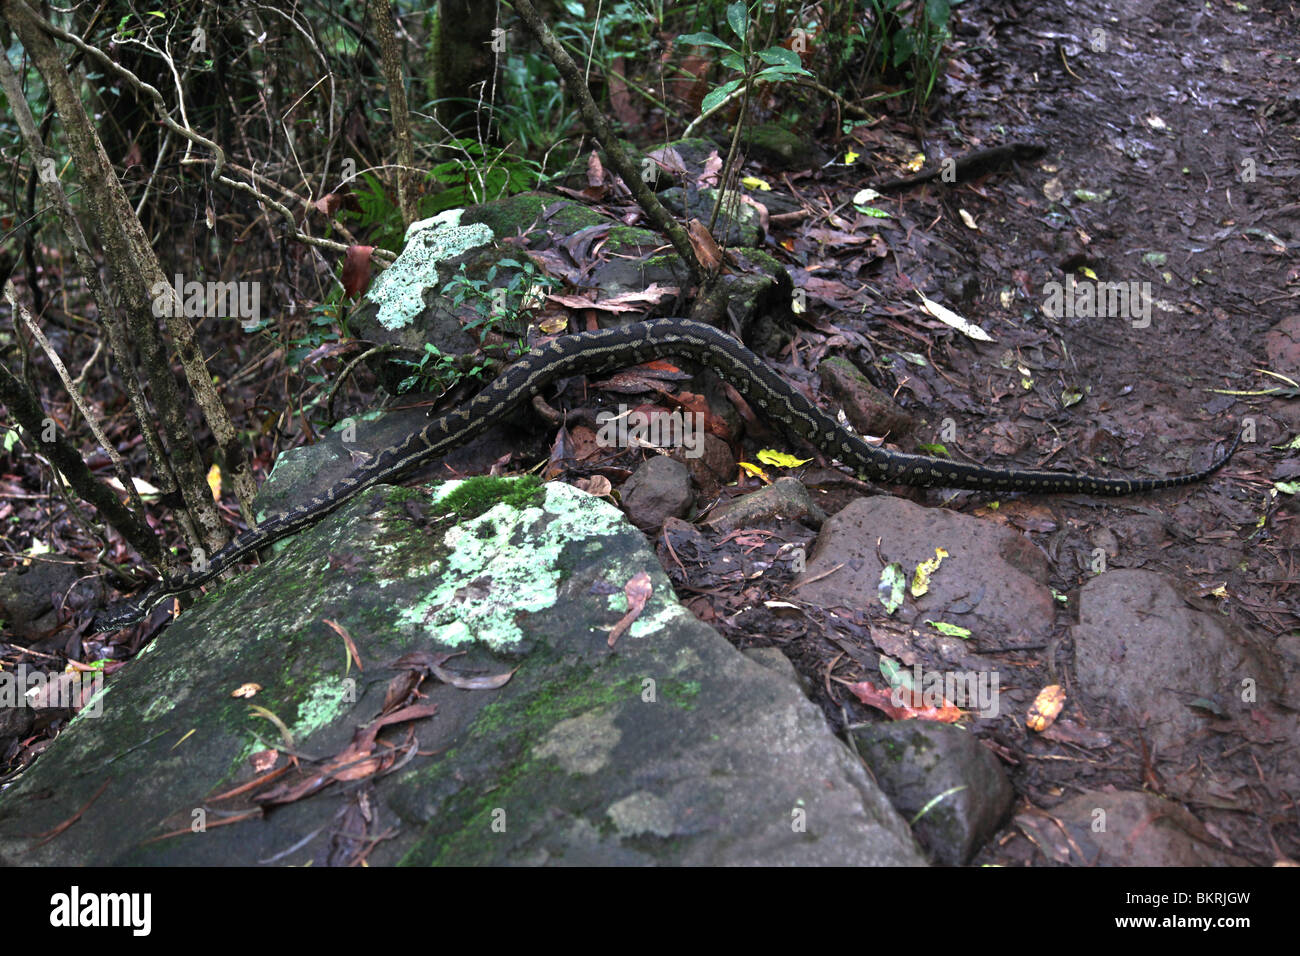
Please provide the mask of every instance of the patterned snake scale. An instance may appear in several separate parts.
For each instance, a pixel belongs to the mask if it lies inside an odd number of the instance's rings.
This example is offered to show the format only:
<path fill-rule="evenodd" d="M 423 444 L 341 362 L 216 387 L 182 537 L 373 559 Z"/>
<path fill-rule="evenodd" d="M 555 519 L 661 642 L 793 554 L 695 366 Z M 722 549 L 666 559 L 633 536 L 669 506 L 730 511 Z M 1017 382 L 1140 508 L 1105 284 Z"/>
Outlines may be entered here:
<path fill-rule="evenodd" d="M 1208 478 L 1228 462 L 1240 442 L 1239 434 L 1224 457 L 1199 472 L 1157 479 L 1100 478 L 1076 473 L 993 468 L 892 451 L 871 445 L 842 427 L 836 420 L 782 380 L 774 370 L 730 336 L 710 326 L 685 319 L 666 318 L 560 337 L 530 350 L 469 402 L 438 418 L 295 510 L 270 518 L 255 529 L 240 535 L 212 557 L 205 570 L 188 572 L 153 586 L 136 600 L 107 609 L 93 624 L 94 631 L 116 630 L 136 622 L 165 599 L 189 591 L 221 574 L 243 557 L 322 518 L 370 486 L 395 479 L 469 441 L 556 380 L 578 374 L 599 374 L 669 356 L 693 360 L 707 366 L 736 388 L 759 412 L 789 435 L 804 439 L 827 455 L 853 467 L 867 479 L 908 485 L 1039 493 L 1080 493 L 1115 496 L 1183 486 Z"/>

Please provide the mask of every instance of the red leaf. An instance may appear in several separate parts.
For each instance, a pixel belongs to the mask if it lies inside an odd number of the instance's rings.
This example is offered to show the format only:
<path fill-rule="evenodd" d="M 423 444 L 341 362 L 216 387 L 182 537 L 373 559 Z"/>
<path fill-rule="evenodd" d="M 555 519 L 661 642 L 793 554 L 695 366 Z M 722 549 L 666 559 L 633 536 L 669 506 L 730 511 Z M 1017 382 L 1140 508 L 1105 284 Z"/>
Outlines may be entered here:
<path fill-rule="evenodd" d="M 370 259 L 374 246 L 353 245 L 348 248 L 342 273 L 342 281 L 346 295 L 355 300 L 369 286 L 370 276 Z"/>
<path fill-rule="evenodd" d="M 618 639 L 641 614 L 652 592 L 653 584 L 648 574 L 643 571 L 635 575 L 625 584 L 624 593 L 628 603 L 628 611 L 610 631 L 606 644 L 612 648 Z"/>
<path fill-rule="evenodd" d="M 327 216 L 331 216 L 335 213 L 342 203 L 343 197 L 335 192 L 322 197 L 312 204 L 315 208 Z"/>
<path fill-rule="evenodd" d="M 924 703 L 922 693 L 890 688 L 877 688 L 867 680 L 858 683 L 848 684 L 847 688 L 863 703 L 880 711 L 896 720 L 911 719 L 921 719 L 952 723 L 961 718 L 961 711 L 945 700 L 942 707 L 929 706 Z"/>

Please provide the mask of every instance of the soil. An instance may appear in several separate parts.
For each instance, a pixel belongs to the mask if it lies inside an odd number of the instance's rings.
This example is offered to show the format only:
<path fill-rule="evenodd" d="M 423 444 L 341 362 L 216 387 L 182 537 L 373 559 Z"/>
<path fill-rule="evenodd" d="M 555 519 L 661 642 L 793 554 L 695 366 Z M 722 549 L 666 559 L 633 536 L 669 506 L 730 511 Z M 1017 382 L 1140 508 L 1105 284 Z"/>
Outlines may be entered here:
<path fill-rule="evenodd" d="M 959 48 L 946 87 L 921 134 L 928 162 L 1015 140 L 1046 144 L 1045 156 L 965 185 L 929 183 L 873 203 L 896 217 L 880 228 L 887 256 L 835 259 L 839 267 L 796 274 L 796 288 L 814 274 L 869 302 L 860 318 L 815 309 L 871 341 L 878 353 L 920 351 L 929 364 L 896 366 L 897 401 L 926 421 L 916 439 L 939 442 L 942 421 L 958 422 L 956 444 L 975 461 L 1153 477 L 1201 468 L 1243 422 L 1255 431 L 1223 474 L 1189 490 L 1122 499 L 1041 496 L 1012 501 L 1002 515 L 1051 556 L 1051 585 L 1071 597 L 1094 573 L 1079 557 L 1122 540 L 1122 566 L 1163 572 L 1267 648 L 1295 642 L 1296 528 L 1294 499 L 1270 493 L 1271 482 L 1295 474 L 1273 449 L 1293 436 L 1300 412 L 1295 385 L 1261 374 L 1263 368 L 1296 379 L 1300 334 L 1300 209 L 1295 9 L 1286 3 L 1188 5 L 1136 0 L 1117 18 L 1100 2 L 984 2 L 954 8 Z M 1010 764 L 1022 807 L 1051 807 L 1083 789 L 1161 790 L 1171 776 L 1198 772 L 1232 782 L 1233 798 L 1192 808 L 1231 852 L 1263 865 L 1300 854 L 1295 795 L 1300 765 L 1294 742 L 1240 726 L 1224 727 L 1167 752 L 1154 752 L 1139 720 L 1127 725 L 1075 699 L 1071 715 L 1118 742 L 1105 758 L 1068 747 L 1027 755 L 1024 735 L 982 731 Z M 747 586 L 719 601 L 715 580 L 684 582 L 683 598 L 741 646 L 776 642 L 811 681 L 830 721 L 841 727 L 868 712 L 827 678 L 868 673 L 870 636 L 862 625 L 761 610 L 734 621 L 733 608 L 789 595 L 782 587 Z M 1043 316 L 1048 283 L 1090 275 L 1103 282 L 1151 283 L 1150 317 Z M 992 352 L 916 320 L 914 289 L 944 289 L 944 304 L 985 328 L 999 344 Z M 1055 633 L 1017 679 L 1072 686 L 1071 610 L 1061 609 Z M 899 169 L 882 165 L 873 177 L 829 167 L 818 182 L 795 182 L 808 197 L 826 192 L 841 204 L 862 186 L 898 177 Z M 1024 865 L 1044 862 L 1030 841 L 1010 826 L 976 862 Z M 769 560 L 782 543 L 807 541 L 797 533 L 727 541 L 733 563 Z M 856 133 L 865 154 L 895 154 L 908 129 L 895 119 Z M 988 496 L 928 494 L 929 503 L 972 510 Z M 861 492 L 839 483 L 840 502 Z M 1170 646 L 1167 666 L 1176 668 L 1181 651 Z"/>

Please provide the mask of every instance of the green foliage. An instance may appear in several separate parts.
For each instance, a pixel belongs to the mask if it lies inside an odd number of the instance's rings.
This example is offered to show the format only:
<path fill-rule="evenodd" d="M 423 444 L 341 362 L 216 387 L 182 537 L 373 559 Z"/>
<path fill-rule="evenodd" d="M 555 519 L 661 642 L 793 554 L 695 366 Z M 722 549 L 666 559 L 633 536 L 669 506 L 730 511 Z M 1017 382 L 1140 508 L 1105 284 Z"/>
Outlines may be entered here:
<path fill-rule="evenodd" d="M 398 388 L 399 394 L 414 390 L 443 392 L 449 389 L 462 379 L 470 377 L 481 377 L 487 366 L 476 366 L 464 373 L 455 366 L 453 357 L 444 353 L 431 343 L 425 343 L 423 355 L 419 361 L 400 359 L 394 360 L 399 364 L 407 365 L 412 369 L 412 373 L 400 382 Z"/>
<path fill-rule="evenodd" d="M 519 336 L 527 328 L 526 314 L 540 304 L 544 292 L 555 280 L 538 272 L 531 260 L 502 259 L 489 268 L 482 279 L 470 278 L 464 265 L 444 286 L 443 293 L 452 307 L 458 309 L 468 303 L 475 314 L 464 325 L 466 331 L 478 331 L 480 343 L 484 343 L 490 333 Z M 413 370 L 398 386 L 399 393 L 415 390 L 445 391 L 467 377 L 482 377 L 488 366 L 476 365 L 466 370 L 457 365 L 452 357 L 426 342 L 420 361 L 397 360 Z M 505 285 L 494 285 L 502 268 L 513 269 Z"/>
<path fill-rule="evenodd" d="M 449 209 L 479 204 L 532 189 L 539 183 L 542 168 L 535 162 L 521 158 L 511 153 L 467 139 L 456 139 L 446 148 L 459 153 L 459 157 L 437 164 L 429 171 L 426 181 L 442 188 L 433 194 L 422 198 L 419 207 L 422 218 L 427 218 Z"/>
<path fill-rule="evenodd" d="M 476 314 L 464 325 L 467 331 L 478 329 L 481 343 L 492 332 L 520 334 L 526 327 L 525 314 L 540 305 L 542 297 L 555 280 L 539 272 L 531 260 L 526 259 L 521 263 L 513 259 L 502 259 L 488 269 L 483 280 L 469 277 L 463 264 L 458 273 L 449 280 L 444 289 L 453 306 L 458 308 L 469 301 Z M 494 286 L 501 266 L 513 270 L 505 286 Z"/>
<path fill-rule="evenodd" d="M 512 54 L 503 60 L 502 93 L 494 113 L 502 141 L 518 149 L 525 156 L 545 157 L 556 146 L 574 138 L 579 113 L 566 103 L 558 72 L 549 59 L 537 53 L 529 52 L 524 54 Z"/>
<path fill-rule="evenodd" d="M 784 82 L 797 75 L 808 76 L 813 75 L 803 67 L 798 53 L 778 46 L 755 51 L 751 50 L 749 9 L 744 2 L 733 2 L 726 7 L 727 25 L 740 43 L 740 50 L 710 32 L 705 31 L 684 35 L 678 38 L 679 43 L 705 46 L 725 51 L 720 58 L 721 65 L 740 75 L 711 90 L 704 98 L 700 110 L 705 113 L 723 101 L 747 81 Z"/>
<path fill-rule="evenodd" d="M 446 210 L 479 204 L 534 188 L 540 180 L 540 165 L 500 150 L 484 146 L 472 140 L 456 139 L 448 147 L 461 155 L 457 158 L 436 164 L 426 174 L 425 183 L 431 190 L 417 200 L 417 220 L 430 218 Z M 365 234 L 374 245 L 398 253 L 404 244 L 406 224 L 396 201 L 396 195 L 373 173 L 363 172 L 354 184 L 353 193 L 360 211 L 340 213 L 344 219 L 355 221 L 357 230 Z"/>
<path fill-rule="evenodd" d="M 286 351 L 286 363 L 290 368 L 301 371 L 306 381 L 319 385 L 325 382 L 325 375 L 314 367 L 309 370 L 302 369 L 303 362 L 314 352 L 329 343 L 339 342 L 342 338 L 336 328 L 341 325 L 342 288 L 336 288 L 325 301 L 308 310 L 307 324 L 301 335 L 289 339 L 287 343 L 281 342 Z M 275 340 L 281 339 L 275 328 L 264 323 L 246 331 L 266 330 Z"/>
<path fill-rule="evenodd" d="M 362 172 L 359 181 L 354 182 L 353 195 L 360 209 L 359 214 L 343 212 L 341 218 L 356 219 L 359 230 L 369 236 L 374 245 L 395 252 L 400 250 L 405 235 L 405 224 L 395 199 L 381 180 L 374 173 Z"/>
<path fill-rule="evenodd" d="M 952 7 L 962 0 L 866 0 L 872 14 L 871 23 L 863 35 L 882 80 L 892 71 L 900 71 L 910 84 L 914 108 L 923 108 L 932 94 L 937 79 L 943 72 L 947 62 L 943 49 L 950 36 L 948 24 Z"/>

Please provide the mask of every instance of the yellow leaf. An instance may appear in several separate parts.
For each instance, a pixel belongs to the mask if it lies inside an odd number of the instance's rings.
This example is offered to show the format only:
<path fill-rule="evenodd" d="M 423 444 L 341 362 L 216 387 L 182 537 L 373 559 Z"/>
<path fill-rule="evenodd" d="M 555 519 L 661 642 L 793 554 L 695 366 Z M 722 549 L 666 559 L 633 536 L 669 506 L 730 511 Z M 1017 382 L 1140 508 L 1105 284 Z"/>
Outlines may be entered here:
<path fill-rule="evenodd" d="M 761 191 L 770 191 L 771 187 L 769 183 L 759 178 L 751 176 L 745 176 L 741 181 L 744 186 L 751 189 L 757 189 Z"/>
<path fill-rule="evenodd" d="M 1095 281 L 1097 280 L 1097 276 L 1091 268 L 1084 266 L 1077 270 L 1090 279 Z"/>
<path fill-rule="evenodd" d="M 917 172 L 924 166 L 925 160 L 925 155 L 919 152 L 916 156 L 905 164 L 905 168 L 911 172 Z"/>
<path fill-rule="evenodd" d="M 845 155 L 844 162 L 847 165 L 854 164 L 861 154 L 851 151 L 847 151 Z"/>
<path fill-rule="evenodd" d="M 797 467 L 807 463 L 813 459 L 799 459 L 789 454 L 770 449 L 762 449 L 757 454 L 758 460 L 766 464 L 786 468 Z"/>
<path fill-rule="evenodd" d="M 214 500 L 219 501 L 221 496 L 222 484 L 222 475 L 220 467 L 214 464 L 209 470 L 207 474 L 207 482 Z"/>
<path fill-rule="evenodd" d="M 1039 732 L 1046 730 L 1055 720 L 1061 711 L 1067 696 L 1062 686 L 1053 684 L 1044 687 L 1037 696 L 1026 717 L 1026 725 L 1032 730 Z"/>
<path fill-rule="evenodd" d="M 770 479 L 763 469 L 756 465 L 748 462 L 742 461 L 738 463 L 740 467 L 748 473 L 757 477 L 766 482 L 770 483 Z"/>
<path fill-rule="evenodd" d="M 927 593 L 931 577 L 938 569 L 943 559 L 948 556 L 948 552 L 943 548 L 935 547 L 935 558 L 920 563 L 915 571 L 911 587 L 911 592 L 914 597 L 919 597 Z"/>

